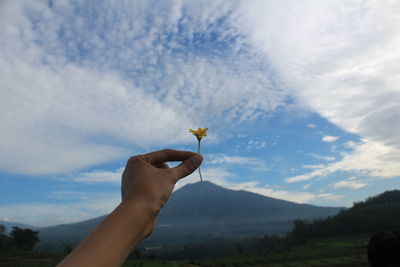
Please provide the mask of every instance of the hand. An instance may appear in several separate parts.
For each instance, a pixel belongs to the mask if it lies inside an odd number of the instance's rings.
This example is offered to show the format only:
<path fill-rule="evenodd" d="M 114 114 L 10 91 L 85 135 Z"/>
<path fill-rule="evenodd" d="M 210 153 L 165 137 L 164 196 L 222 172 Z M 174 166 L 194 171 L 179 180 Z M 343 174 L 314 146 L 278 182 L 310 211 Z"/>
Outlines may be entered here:
<path fill-rule="evenodd" d="M 136 203 L 140 203 L 148 213 L 144 216 L 148 216 L 150 220 L 146 235 L 150 235 L 154 227 L 157 214 L 165 204 L 172 193 L 175 183 L 182 178 L 190 174 L 199 167 L 203 159 L 202 155 L 192 152 L 167 149 L 142 155 L 135 156 L 129 159 L 122 176 L 121 192 L 122 194 L 122 204 Z M 169 168 L 167 161 L 184 161 L 175 168 Z"/>
<path fill-rule="evenodd" d="M 199 167 L 203 159 L 202 155 L 192 152 L 167 149 L 133 157 L 129 159 L 126 167 L 122 176 L 122 203 L 101 222 L 88 237 L 79 244 L 58 266 L 62 267 L 67 266 L 79 267 L 120 266 L 128 255 L 136 245 L 140 241 L 151 233 L 154 227 L 157 214 L 166 202 L 171 194 L 175 184 L 178 180 L 192 173 L 195 169 Z M 168 168 L 167 161 L 183 161 L 180 165 L 174 168 Z"/>

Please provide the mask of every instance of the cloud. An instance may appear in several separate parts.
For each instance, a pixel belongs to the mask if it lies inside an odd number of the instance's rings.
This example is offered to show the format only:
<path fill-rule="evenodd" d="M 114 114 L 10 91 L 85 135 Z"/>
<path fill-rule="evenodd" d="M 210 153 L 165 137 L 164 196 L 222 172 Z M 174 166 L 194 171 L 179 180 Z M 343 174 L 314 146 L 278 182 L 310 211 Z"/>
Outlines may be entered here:
<path fill-rule="evenodd" d="M 302 187 L 303 189 L 304 190 L 308 190 L 310 188 L 311 184 L 306 184 Z"/>
<path fill-rule="evenodd" d="M 303 204 L 304 203 L 317 202 L 325 200 L 336 200 L 342 198 L 344 196 L 330 193 L 316 194 L 308 192 L 295 191 L 283 190 L 279 190 L 267 187 L 268 186 L 262 186 L 255 182 L 254 184 L 249 183 L 234 185 L 230 188 L 238 190 L 244 190 L 259 194 L 266 196 L 285 200 L 290 201 L 297 203 Z"/>
<path fill-rule="evenodd" d="M 255 47 L 263 51 L 276 72 L 278 80 L 291 90 L 298 104 L 319 114 L 345 131 L 358 135 L 364 141 L 355 148 L 353 153 L 347 153 L 340 162 L 335 163 L 324 169 L 289 179 L 289 181 L 302 181 L 318 176 L 325 176 L 337 171 L 368 171 L 375 177 L 395 177 L 400 176 L 398 167 L 400 151 L 400 124 L 395 122 L 400 121 L 400 92 L 398 88 L 400 77 L 398 70 L 400 66 L 400 19 L 398 15 L 400 11 L 400 3 L 393 1 L 384 2 L 376 1 L 365 1 L 361 4 L 357 1 L 289 1 L 283 2 L 261 1 L 242 1 L 241 6 L 241 13 L 243 17 L 239 26 Z"/>
<path fill-rule="evenodd" d="M 307 127 L 312 128 L 316 128 L 317 126 L 315 124 L 309 123 L 311 124 L 307 124 Z"/>
<path fill-rule="evenodd" d="M 368 185 L 367 183 L 358 182 L 354 181 L 347 181 L 343 180 L 345 181 L 340 181 L 334 184 L 333 185 L 334 188 L 348 188 L 353 189 L 351 190 L 358 189 L 364 187 Z"/>
<path fill-rule="evenodd" d="M 343 156 L 341 160 L 327 165 L 323 168 L 318 169 L 306 174 L 295 176 L 287 179 L 288 183 L 304 181 L 319 177 L 324 177 L 337 172 L 356 172 L 360 175 L 367 175 L 374 179 L 393 178 L 400 176 L 400 154 L 397 149 L 387 145 L 379 144 L 367 140 L 363 140 L 362 144 L 358 145 L 355 150 L 347 153 L 343 153 Z"/>
<path fill-rule="evenodd" d="M 326 156 L 313 153 L 309 153 L 307 154 L 314 158 L 319 160 L 330 161 L 335 161 L 336 159 L 335 157 L 331 156 Z"/>
<path fill-rule="evenodd" d="M 243 122 L 260 118 L 293 102 L 300 108 L 316 112 L 345 131 L 358 135 L 363 142 L 349 145 L 352 151 L 344 153 L 338 161 L 296 177 L 289 177 L 288 182 L 303 181 L 342 171 L 357 172 L 377 178 L 399 177 L 400 133 L 400 106 L 399 77 L 400 41 L 399 4 L 395 2 L 381 2 L 367 1 L 361 5 L 356 1 L 293 1 L 185 2 L 104 2 L 94 5 L 85 2 L 57 1 L 51 6 L 44 2 L 20 1 L 1 2 L 0 15 L 2 45 L 0 49 L 0 124 L 3 129 L 0 134 L 0 171 L 35 175 L 73 172 L 119 158 L 127 157 L 133 152 L 157 146 L 178 145 L 193 141 L 185 129 L 204 125 L 213 129 L 209 141 L 216 142 L 227 137 L 223 134 Z M 88 172 L 79 179 L 105 182 L 113 173 L 104 176 L 100 173 Z M 314 158 L 329 161 L 336 161 L 336 157 L 310 154 Z M 215 175 L 223 178 L 224 170 L 218 169 Z M 91 10 L 93 16 L 88 16 L 87 10 Z"/>
<path fill-rule="evenodd" d="M 107 214 L 113 210 L 120 203 L 120 197 L 119 193 L 100 193 L 78 192 L 70 192 L 60 191 L 58 192 L 53 192 L 52 197 L 59 199 L 65 199 L 69 200 L 69 203 L 46 203 L 42 202 L 32 203 L 24 203 L 0 205 L 0 221 L 5 218 L 9 221 L 25 223 L 35 226 L 49 226 L 59 224 L 78 222 L 84 220 Z"/>
<path fill-rule="evenodd" d="M 339 139 L 339 137 L 337 136 L 324 136 L 322 139 L 323 142 L 329 142 L 327 143 L 333 142 Z"/>
<path fill-rule="evenodd" d="M 325 165 L 323 164 L 319 164 L 315 165 L 302 165 L 301 167 L 305 169 L 319 169 L 325 167 Z"/>
<path fill-rule="evenodd" d="M 344 144 L 345 146 L 346 147 L 352 149 L 356 148 L 357 147 L 357 143 L 353 141 L 348 141 Z"/>
<path fill-rule="evenodd" d="M 240 33 L 234 26 L 235 17 L 229 15 L 236 5 L 218 1 L 206 4 L 198 2 L 137 2 L 123 1 L 116 3 L 106 1 L 94 6 L 87 2 L 58 1 L 50 5 L 46 2 L 8 1 L 2 3 L 1 15 L 0 82 L 1 93 L 0 106 L 2 131 L 0 135 L 0 151 L 3 156 L 0 161 L 0 171 L 35 175 L 73 172 L 86 167 L 129 156 L 130 152 L 150 147 L 182 144 L 191 140 L 185 130 L 202 124 L 215 130 L 210 140 L 222 138 L 218 133 L 236 127 L 236 123 L 255 119 L 286 104 L 287 92 L 276 87 L 267 74 L 267 65 L 257 52 L 250 49 Z"/>
<path fill-rule="evenodd" d="M 266 162 L 256 157 L 231 156 L 226 155 L 226 154 L 221 153 L 219 154 L 215 154 L 207 155 L 209 163 L 215 165 L 221 165 L 227 164 L 235 166 L 239 166 L 241 165 L 245 167 L 247 167 L 254 171 L 265 171 L 269 169 Z"/>
<path fill-rule="evenodd" d="M 267 147 L 267 143 L 264 141 L 260 141 L 251 139 L 251 140 L 248 141 L 246 149 L 247 148 L 248 150 L 253 149 L 257 150 L 262 149 Z"/>
<path fill-rule="evenodd" d="M 120 183 L 121 181 L 122 174 L 125 168 L 124 167 L 118 169 L 114 171 L 100 170 L 92 170 L 94 171 L 80 173 L 76 176 L 71 179 L 76 182 L 93 183 Z"/>

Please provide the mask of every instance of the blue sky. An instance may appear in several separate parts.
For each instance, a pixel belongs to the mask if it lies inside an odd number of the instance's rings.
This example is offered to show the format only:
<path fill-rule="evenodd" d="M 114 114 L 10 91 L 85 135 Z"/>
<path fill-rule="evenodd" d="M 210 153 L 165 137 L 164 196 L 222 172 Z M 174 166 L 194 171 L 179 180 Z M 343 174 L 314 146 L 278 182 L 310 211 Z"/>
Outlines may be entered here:
<path fill-rule="evenodd" d="M 112 210 L 120 202 L 119 187 L 120 176 L 127 159 L 133 155 L 165 148 L 196 150 L 196 139 L 188 133 L 188 128 L 209 127 L 208 135 L 202 142 L 202 153 L 206 157 L 201 169 L 205 179 L 228 188 L 248 191 L 297 202 L 326 206 L 346 206 L 386 190 L 399 189 L 400 167 L 400 65 L 400 5 L 394 2 L 370 1 L 44 1 L 10 1 L 0 2 L 0 220 L 21 222 L 40 226 L 74 222 L 102 215 Z M 176 188 L 198 181 L 199 176 L 195 173 L 177 183 Z"/>

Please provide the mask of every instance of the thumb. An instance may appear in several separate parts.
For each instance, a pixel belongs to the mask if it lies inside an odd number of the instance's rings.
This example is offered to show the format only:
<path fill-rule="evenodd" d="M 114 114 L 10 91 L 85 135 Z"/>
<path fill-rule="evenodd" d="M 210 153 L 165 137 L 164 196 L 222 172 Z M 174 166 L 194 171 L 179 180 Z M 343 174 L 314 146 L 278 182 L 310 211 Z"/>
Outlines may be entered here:
<path fill-rule="evenodd" d="M 197 154 L 187 159 L 181 163 L 181 164 L 176 167 L 172 169 L 175 173 L 177 177 L 175 182 L 188 175 L 195 171 L 201 164 L 203 160 L 203 156 L 199 154 Z"/>

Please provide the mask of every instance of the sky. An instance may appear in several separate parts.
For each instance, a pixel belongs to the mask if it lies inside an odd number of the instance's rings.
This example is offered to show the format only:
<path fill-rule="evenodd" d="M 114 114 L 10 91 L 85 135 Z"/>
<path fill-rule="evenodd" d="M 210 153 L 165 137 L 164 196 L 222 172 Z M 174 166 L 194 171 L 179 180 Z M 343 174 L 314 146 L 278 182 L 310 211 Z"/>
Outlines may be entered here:
<path fill-rule="evenodd" d="M 189 128 L 208 127 L 208 136 L 202 140 L 203 179 L 233 190 L 245 190 L 271 197 L 322 206 L 350 206 L 354 203 L 388 190 L 400 188 L 400 2 L 395 0 L 287 1 L 258 0 L 246 1 L 196 1 L 124 1 L 98 0 L 82 1 L 65 0 L 51 1 L 5 0 L 0 2 L 0 220 L 44 226 L 81 221 L 109 213 L 120 201 L 120 177 L 127 160 L 131 156 L 166 148 L 197 151 L 197 139 L 188 132 Z M 200 180 L 196 172 L 177 183 L 176 189 Z"/>

